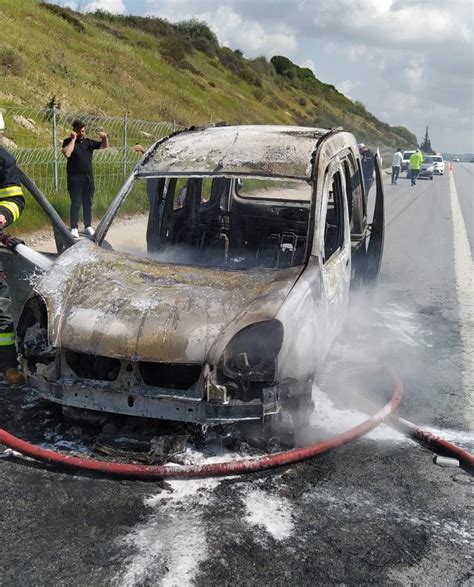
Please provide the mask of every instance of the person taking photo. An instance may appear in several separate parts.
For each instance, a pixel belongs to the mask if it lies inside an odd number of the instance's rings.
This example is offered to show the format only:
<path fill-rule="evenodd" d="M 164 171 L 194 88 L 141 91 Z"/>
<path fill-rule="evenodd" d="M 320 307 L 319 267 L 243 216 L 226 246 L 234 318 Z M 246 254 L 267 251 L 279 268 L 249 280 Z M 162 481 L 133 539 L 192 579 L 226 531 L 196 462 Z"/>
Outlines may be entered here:
<path fill-rule="evenodd" d="M 67 160 L 67 187 L 71 199 L 70 218 L 71 233 L 75 238 L 79 237 L 78 227 L 80 207 L 83 209 L 84 232 L 92 237 L 95 231 L 92 225 L 92 201 L 95 189 L 93 175 L 92 158 L 94 150 L 104 149 L 109 146 L 107 133 L 103 129 L 99 131 L 100 142 L 86 137 L 86 128 L 84 122 L 80 120 L 73 120 L 71 136 L 63 140 L 62 151 Z"/>

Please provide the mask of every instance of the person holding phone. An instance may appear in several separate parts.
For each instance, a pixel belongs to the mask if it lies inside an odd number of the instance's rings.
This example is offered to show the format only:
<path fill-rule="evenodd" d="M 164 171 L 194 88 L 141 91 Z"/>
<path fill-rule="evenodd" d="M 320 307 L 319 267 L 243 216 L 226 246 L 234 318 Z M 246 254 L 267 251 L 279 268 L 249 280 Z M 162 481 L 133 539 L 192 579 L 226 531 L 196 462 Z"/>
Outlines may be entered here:
<path fill-rule="evenodd" d="M 71 136 L 63 140 L 62 151 L 67 160 L 67 187 L 71 199 L 70 218 L 71 233 L 75 238 L 79 237 L 78 227 L 80 207 L 83 209 L 84 232 L 90 236 L 94 236 L 94 230 L 92 226 L 92 200 L 95 188 L 93 176 L 92 157 L 94 150 L 107 148 L 109 146 L 107 133 L 102 129 L 98 132 L 100 141 L 86 138 L 86 128 L 84 122 L 80 120 L 73 120 Z"/>

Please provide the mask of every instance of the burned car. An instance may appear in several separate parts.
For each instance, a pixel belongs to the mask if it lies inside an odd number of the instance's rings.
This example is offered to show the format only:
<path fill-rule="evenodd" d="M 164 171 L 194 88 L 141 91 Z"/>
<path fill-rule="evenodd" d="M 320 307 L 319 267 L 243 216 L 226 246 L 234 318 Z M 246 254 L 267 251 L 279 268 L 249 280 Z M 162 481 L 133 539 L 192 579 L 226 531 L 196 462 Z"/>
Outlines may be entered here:
<path fill-rule="evenodd" d="M 16 329 L 24 371 L 31 386 L 44 398 L 70 407 L 196 424 L 203 426 L 253 421 L 265 424 L 279 420 L 284 412 L 295 417 L 311 413 L 311 386 L 344 322 L 351 288 L 375 281 L 378 274 L 383 245 L 383 190 L 379 165 L 376 159 L 376 197 L 368 207 L 356 139 L 344 130 L 277 126 L 213 126 L 189 129 L 158 141 L 148 150 L 115 197 L 92 238 L 73 241 L 59 218 L 52 215 L 59 252 L 33 281 L 33 291 L 28 291 L 26 278 L 34 267 L 3 250 L 17 307 L 21 306 Z M 150 204 L 145 251 L 137 255 L 105 247 L 107 233 L 136 182 L 146 182 Z"/>

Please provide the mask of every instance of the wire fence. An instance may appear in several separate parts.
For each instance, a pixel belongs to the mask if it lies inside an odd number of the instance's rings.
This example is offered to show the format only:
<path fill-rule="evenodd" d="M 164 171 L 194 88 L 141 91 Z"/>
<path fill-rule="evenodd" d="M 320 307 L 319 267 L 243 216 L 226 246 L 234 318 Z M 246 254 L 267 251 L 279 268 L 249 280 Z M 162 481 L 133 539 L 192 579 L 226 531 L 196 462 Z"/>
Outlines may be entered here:
<path fill-rule="evenodd" d="M 70 201 L 68 195 L 66 181 L 66 160 L 61 151 L 63 140 L 70 136 L 73 121 L 78 118 L 85 123 L 87 137 L 99 140 L 98 132 L 105 129 L 109 138 L 109 149 L 95 151 L 93 158 L 94 178 L 96 189 L 94 199 L 94 214 L 100 217 L 103 213 L 141 155 L 133 150 L 133 146 L 139 142 L 145 149 L 156 140 L 182 128 L 174 122 L 160 122 L 141 120 L 130 118 L 126 115 L 114 117 L 64 111 L 54 107 L 36 109 L 30 108 L 8 107 L 0 109 L 0 144 L 10 151 L 16 159 L 19 166 L 39 187 L 64 219 L 68 217 Z M 45 221 L 40 208 L 28 197 L 26 211 L 18 223 L 33 228 L 41 226 Z M 147 203 L 145 195 L 140 193 L 124 211 L 137 212 Z"/>

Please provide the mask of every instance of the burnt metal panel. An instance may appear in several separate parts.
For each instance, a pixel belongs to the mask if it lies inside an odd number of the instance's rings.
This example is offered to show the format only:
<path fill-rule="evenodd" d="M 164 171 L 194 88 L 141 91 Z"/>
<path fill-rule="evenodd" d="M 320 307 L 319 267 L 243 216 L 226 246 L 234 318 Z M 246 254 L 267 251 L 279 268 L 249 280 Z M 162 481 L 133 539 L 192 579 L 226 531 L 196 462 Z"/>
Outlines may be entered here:
<path fill-rule="evenodd" d="M 124 393 L 114 388 L 97 385 L 85 386 L 83 382 L 77 383 L 68 380 L 57 383 L 48 382 L 41 378 L 29 375 L 28 382 L 46 398 L 56 403 L 74 407 L 128 415 L 184 422 L 213 424 L 247 420 L 262 420 L 266 414 L 275 412 L 275 405 L 267 406 L 261 401 L 255 400 L 251 402 L 236 401 L 225 404 L 208 402 L 199 399 L 174 395 L 163 394 L 158 391 L 144 388 L 132 390 Z"/>
<path fill-rule="evenodd" d="M 41 277 L 35 288 L 46 302 L 48 308 L 49 340 L 53 346 L 66 348 L 79 352 L 134 361 L 156 361 L 172 363 L 204 363 L 210 348 L 223 333 L 230 339 L 238 329 L 249 323 L 272 318 L 284 300 L 301 271 L 302 267 L 280 270 L 258 268 L 244 271 L 228 271 L 211 268 L 168 264 L 100 248 L 85 239 L 63 253 L 51 269 Z"/>
<path fill-rule="evenodd" d="M 312 161 L 317 141 L 330 131 L 326 129 L 270 125 L 250 126 L 213 127 L 180 133 L 160 143 L 150 156 L 138 169 L 137 175 L 142 177 L 161 176 L 212 175 L 241 175 L 295 178 L 309 180 L 312 176 Z"/>

